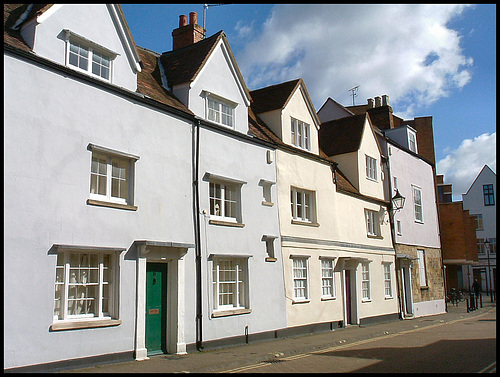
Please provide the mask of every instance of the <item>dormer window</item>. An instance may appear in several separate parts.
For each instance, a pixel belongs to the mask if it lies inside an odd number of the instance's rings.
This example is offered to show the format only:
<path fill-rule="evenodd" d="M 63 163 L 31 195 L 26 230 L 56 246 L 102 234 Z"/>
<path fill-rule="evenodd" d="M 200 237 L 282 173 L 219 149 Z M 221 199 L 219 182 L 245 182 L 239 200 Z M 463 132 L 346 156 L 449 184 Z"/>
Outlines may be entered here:
<path fill-rule="evenodd" d="M 417 153 L 417 149 L 416 136 L 415 132 L 408 130 L 408 144 L 410 151 Z"/>
<path fill-rule="evenodd" d="M 291 118 L 291 144 L 302 149 L 311 150 L 310 141 L 310 125 L 299 120 Z"/>
<path fill-rule="evenodd" d="M 209 93 L 207 96 L 207 119 L 216 123 L 232 128 L 234 128 L 234 114 L 235 104 L 215 96 Z"/>
<path fill-rule="evenodd" d="M 66 29 L 66 41 L 67 45 L 66 52 L 66 65 L 77 70 L 96 76 L 107 81 L 111 81 L 112 61 L 118 54 L 86 39 Z"/>

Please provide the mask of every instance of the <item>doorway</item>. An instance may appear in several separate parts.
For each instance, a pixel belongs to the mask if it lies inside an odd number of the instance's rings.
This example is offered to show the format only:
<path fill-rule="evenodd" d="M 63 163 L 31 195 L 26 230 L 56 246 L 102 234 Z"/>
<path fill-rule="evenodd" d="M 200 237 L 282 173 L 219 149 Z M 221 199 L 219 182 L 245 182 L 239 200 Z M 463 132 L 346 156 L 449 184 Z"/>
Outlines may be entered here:
<path fill-rule="evenodd" d="M 146 268 L 146 302 L 145 325 L 145 343 L 148 355 L 150 355 L 167 352 L 166 342 L 167 314 L 167 263 L 147 263 Z"/>
<path fill-rule="evenodd" d="M 353 300 L 352 296 L 351 281 L 351 271 L 347 269 L 345 271 L 344 269 L 345 277 L 344 285 L 345 287 L 345 307 L 346 305 L 345 321 L 346 325 L 353 324 L 352 302 Z"/>
<path fill-rule="evenodd" d="M 404 314 L 408 316 L 413 316 L 412 294 L 411 279 L 410 268 L 406 266 L 401 268 L 402 277 L 403 283 L 403 290 L 404 310 Z"/>

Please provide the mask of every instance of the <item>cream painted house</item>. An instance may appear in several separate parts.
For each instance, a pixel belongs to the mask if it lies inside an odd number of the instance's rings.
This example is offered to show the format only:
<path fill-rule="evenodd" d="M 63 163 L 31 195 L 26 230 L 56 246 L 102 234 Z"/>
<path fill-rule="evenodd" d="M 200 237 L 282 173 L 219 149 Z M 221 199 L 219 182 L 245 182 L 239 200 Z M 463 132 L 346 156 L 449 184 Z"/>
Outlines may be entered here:
<path fill-rule="evenodd" d="M 397 305 L 395 285 L 394 256 L 382 182 L 380 148 L 368 120 L 363 130 L 358 148 L 347 155 L 342 155 L 338 166 L 320 150 L 319 139 L 320 124 L 302 78 L 288 82 L 252 91 L 252 110 L 271 130 L 276 140 L 277 193 L 280 218 L 281 243 L 284 268 L 287 320 L 289 331 L 299 332 L 329 330 L 349 324 L 357 324 L 397 317 Z M 374 178 L 366 179 L 365 155 L 373 156 L 376 165 L 370 165 L 376 172 Z M 345 165 L 346 176 L 337 168 Z M 347 176 L 357 184 L 350 184 Z"/>

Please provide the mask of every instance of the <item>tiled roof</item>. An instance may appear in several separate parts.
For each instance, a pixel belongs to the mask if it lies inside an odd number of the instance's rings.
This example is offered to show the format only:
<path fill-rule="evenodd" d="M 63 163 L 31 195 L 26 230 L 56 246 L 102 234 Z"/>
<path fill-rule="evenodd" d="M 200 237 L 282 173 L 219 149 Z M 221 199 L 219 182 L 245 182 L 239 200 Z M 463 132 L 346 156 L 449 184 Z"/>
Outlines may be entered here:
<path fill-rule="evenodd" d="M 360 194 L 358 190 L 355 187 L 348 179 L 337 166 L 336 173 L 336 180 L 337 190 L 349 192 L 355 194 Z"/>
<path fill-rule="evenodd" d="M 203 40 L 179 49 L 163 53 L 160 60 L 164 68 L 169 87 L 179 84 L 190 82 L 194 79 L 201 69 L 212 51 L 215 47 L 217 43 L 224 33 L 222 30 L 212 36 Z"/>
<path fill-rule="evenodd" d="M 282 109 L 288 101 L 291 95 L 302 80 L 300 79 L 301 78 L 286 82 L 251 91 L 251 95 L 253 100 L 252 107 L 253 111 L 258 114 L 278 109 Z"/>
<path fill-rule="evenodd" d="M 12 30 L 12 28 L 26 10 L 30 4 L 4 4 L 4 44 L 12 46 L 31 53 L 31 50 L 20 34 L 20 29 Z M 43 13 L 53 5 L 51 4 L 33 4 L 33 6 L 23 23 L 24 23 Z"/>
<path fill-rule="evenodd" d="M 194 114 L 183 104 L 170 92 L 165 89 L 161 86 L 161 76 L 158 64 L 158 59 L 160 55 L 144 48 L 138 47 L 137 50 L 143 67 L 141 72 L 138 72 L 137 79 L 137 91 L 155 100 L 167 105 L 188 113 Z"/>
<path fill-rule="evenodd" d="M 319 132 L 319 140 L 320 148 L 329 156 L 353 152 L 359 149 L 364 126 L 366 120 L 368 116 L 365 112 L 363 114 L 346 117 L 322 123 Z"/>

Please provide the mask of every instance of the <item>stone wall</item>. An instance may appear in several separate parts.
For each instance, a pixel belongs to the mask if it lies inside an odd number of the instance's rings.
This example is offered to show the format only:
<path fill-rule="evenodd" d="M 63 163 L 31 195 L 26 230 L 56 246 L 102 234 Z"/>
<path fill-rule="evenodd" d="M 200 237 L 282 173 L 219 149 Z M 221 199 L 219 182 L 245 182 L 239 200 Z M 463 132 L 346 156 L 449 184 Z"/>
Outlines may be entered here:
<path fill-rule="evenodd" d="M 420 287 L 420 281 L 418 259 L 413 260 L 413 267 L 411 271 L 413 303 L 428 301 L 444 299 L 444 284 L 442 264 L 441 253 L 441 249 L 432 248 L 409 245 L 397 244 L 396 247 L 396 252 L 399 254 L 406 254 L 413 258 L 418 258 L 417 248 L 425 250 L 425 258 L 427 278 L 427 287 Z"/>

